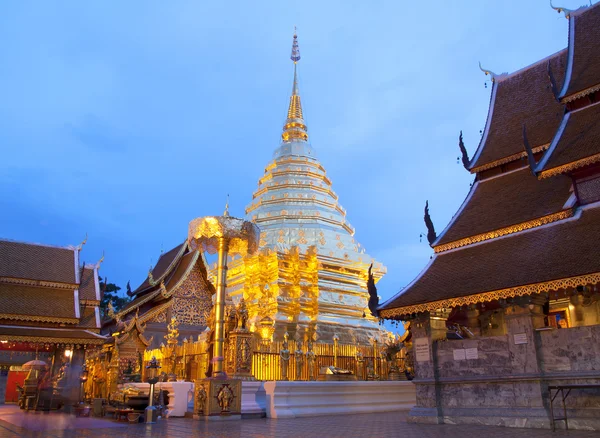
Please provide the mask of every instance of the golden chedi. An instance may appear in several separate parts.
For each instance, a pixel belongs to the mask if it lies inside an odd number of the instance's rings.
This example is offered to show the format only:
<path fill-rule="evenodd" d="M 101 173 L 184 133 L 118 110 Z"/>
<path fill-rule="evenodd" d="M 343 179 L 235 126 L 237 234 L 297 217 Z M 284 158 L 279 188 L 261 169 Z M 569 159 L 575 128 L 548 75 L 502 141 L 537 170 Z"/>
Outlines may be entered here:
<path fill-rule="evenodd" d="M 346 219 L 346 212 L 340 205 L 325 171 L 308 140 L 307 128 L 303 116 L 297 76 L 297 63 L 300 59 L 296 35 L 294 35 L 291 59 L 294 63 L 294 77 L 287 118 L 283 128 L 282 140 L 259 182 L 252 201 L 246 208 L 247 217 L 260 227 L 260 251 L 255 255 L 234 259 L 229 265 L 227 292 L 236 303 L 244 296 L 248 310 L 250 330 L 258 332 L 262 336 L 282 340 L 286 331 L 295 339 L 330 343 L 336 333 L 342 343 L 368 343 L 369 339 L 380 332 L 378 323 L 368 309 L 367 277 L 369 265 L 373 263 L 373 275 L 377 282 L 385 272 L 385 267 L 373 260 L 353 238 L 354 230 Z M 263 327 L 265 321 L 274 321 L 274 330 Z"/>

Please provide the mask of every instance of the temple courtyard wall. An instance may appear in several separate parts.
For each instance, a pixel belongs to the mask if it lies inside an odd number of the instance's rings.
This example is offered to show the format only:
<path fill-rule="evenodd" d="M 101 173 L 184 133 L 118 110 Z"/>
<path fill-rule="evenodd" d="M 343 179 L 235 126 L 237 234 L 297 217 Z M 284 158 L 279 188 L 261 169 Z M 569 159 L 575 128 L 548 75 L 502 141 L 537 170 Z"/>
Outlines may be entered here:
<path fill-rule="evenodd" d="M 551 428 L 549 386 L 572 384 L 600 384 L 600 325 L 576 327 L 561 329 L 533 329 L 530 319 L 517 317 L 509 321 L 507 335 L 458 340 L 434 340 L 424 337 L 418 342 L 420 351 L 415 353 L 417 374 L 415 379 L 417 404 L 410 412 L 409 422 L 500 425 L 514 427 Z M 581 389 L 573 389 L 566 400 L 569 429 L 600 430 L 600 388 Z M 561 394 L 554 400 L 554 416 L 564 417 Z M 564 429 L 564 422 L 558 421 L 555 427 Z"/>

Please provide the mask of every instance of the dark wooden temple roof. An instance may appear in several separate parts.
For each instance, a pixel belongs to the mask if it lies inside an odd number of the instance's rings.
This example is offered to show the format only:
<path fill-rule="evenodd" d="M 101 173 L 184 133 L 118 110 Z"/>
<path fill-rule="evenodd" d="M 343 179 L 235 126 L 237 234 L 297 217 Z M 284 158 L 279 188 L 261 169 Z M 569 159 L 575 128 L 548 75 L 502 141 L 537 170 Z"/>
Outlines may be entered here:
<path fill-rule="evenodd" d="M 76 258 L 76 249 L 70 248 L 58 247 L 4 240 L 0 240 L 0 277 L 18 278 L 50 282 L 73 284 L 77 284 L 75 271 L 77 267 Z"/>
<path fill-rule="evenodd" d="M 497 230 L 502 228 L 536 219 L 563 210 L 570 195 L 571 180 L 567 176 L 540 181 L 533 175 L 529 167 L 524 167 L 519 170 L 477 182 L 473 187 L 462 208 L 456 215 L 434 244 L 434 246 L 442 245 L 468 237 Z"/>
<path fill-rule="evenodd" d="M 565 49 L 553 55 L 506 77 L 500 76 L 496 78 L 493 87 L 489 113 L 484 135 L 470 165 L 471 172 L 475 172 L 483 167 L 492 166 L 499 161 L 512 161 L 524 155 L 522 124 L 527 126 L 528 139 L 533 148 L 549 144 L 562 119 L 564 108 L 556 99 L 553 93 L 548 73 L 548 63 L 559 87 L 563 84 L 567 50 Z"/>
<path fill-rule="evenodd" d="M 400 308 L 431 302 L 534 284 L 600 272 L 600 208 L 592 208 L 587 210 L 579 210 L 580 217 L 576 217 L 559 222 L 547 227 L 540 227 L 535 229 L 434 255 L 430 264 L 414 281 L 392 298 L 380 306 L 380 310 Z"/>
<path fill-rule="evenodd" d="M 91 331 L 83 329 L 71 328 L 67 329 L 55 328 L 46 328 L 26 326 L 15 326 L 5 325 L 0 327 L 0 340 L 17 340 L 21 342 L 48 342 L 55 343 L 59 342 L 63 343 L 84 344 L 102 344 L 107 341 L 107 338 Z"/>
<path fill-rule="evenodd" d="M 573 13 L 570 19 L 569 61 L 570 69 L 570 73 L 561 93 L 561 97 L 569 99 L 569 97 L 580 93 L 593 87 L 600 85 L 600 3 L 594 5 L 586 8 L 582 8 Z"/>
<path fill-rule="evenodd" d="M 152 276 L 155 282 L 159 282 L 173 270 L 179 259 L 183 256 L 184 252 L 187 248 L 187 242 L 185 242 L 162 254 L 161 255 L 158 261 L 152 270 Z M 137 289 L 133 291 L 133 295 L 136 296 L 145 291 L 153 287 L 150 283 L 147 277 L 142 284 Z"/>
<path fill-rule="evenodd" d="M 537 170 L 544 176 L 544 173 L 568 164 L 573 163 L 581 162 L 581 166 L 591 164 L 590 160 L 584 160 L 600 153 L 600 102 L 596 104 L 568 113 L 565 117 L 563 130 L 559 132 L 552 145 L 544 157 L 540 162 Z M 595 161 L 600 161 L 600 157 L 596 157 Z"/>
<path fill-rule="evenodd" d="M 73 289 L 64 289 L 45 287 L 36 287 L 19 284 L 14 284 L 0 283 L 0 318 L 46 322 L 69 323 L 75 324 L 78 323 L 75 307 L 80 304 L 75 302 Z"/>
<path fill-rule="evenodd" d="M 79 296 L 81 300 L 99 300 L 100 292 L 97 288 L 94 273 L 94 268 L 90 267 L 86 267 L 81 270 L 81 276 L 79 288 Z"/>

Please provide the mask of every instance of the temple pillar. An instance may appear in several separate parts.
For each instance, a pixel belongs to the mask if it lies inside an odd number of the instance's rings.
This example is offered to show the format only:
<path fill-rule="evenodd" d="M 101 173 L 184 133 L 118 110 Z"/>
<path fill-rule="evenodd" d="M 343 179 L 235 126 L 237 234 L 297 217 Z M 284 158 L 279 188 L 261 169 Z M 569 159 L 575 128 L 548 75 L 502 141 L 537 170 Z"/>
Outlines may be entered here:
<path fill-rule="evenodd" d="M 477 307 L 473 306 L 466 311 L 466 316 L 467 320 L 466 324 L 470 331 L 476 336 L 480 336 L 481 334 L 480 311 Z"/>
<path fill-rule="evenodd" d="M 415 375 L 413 382 L 416 386 L 416 406 L 410 411 L 408 421 L 418 423 L 428 423 L 439 424 L 443 423 L 443 415 L 441 405 L 441 386 L 439 382 L 439 367 L 437 354 L 438 342 L 446 339 L 446 322 L 451 310 L 440 309 L 434 312 L 425 312 L 418 315 L 411 325 L 413 344 L 412 350 Z"/>
<path fill-rule="evenodd" d="M 584 297 L 580 292 L 575 295 L 570 297 L 569 303 L 573 307 L 573 311 L 571 311 L 572 321 L 572 326 L 576 327 L 585 325 L 585 310 L 583 306 Z"/>

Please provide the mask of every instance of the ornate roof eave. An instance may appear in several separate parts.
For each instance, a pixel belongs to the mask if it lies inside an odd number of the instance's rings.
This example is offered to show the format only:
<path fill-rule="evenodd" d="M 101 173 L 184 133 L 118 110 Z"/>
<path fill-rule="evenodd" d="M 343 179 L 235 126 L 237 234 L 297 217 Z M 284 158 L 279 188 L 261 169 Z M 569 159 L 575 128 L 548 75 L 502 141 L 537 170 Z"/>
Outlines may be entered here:
<path fill-rule="evenodd" d="M 547 178 L 562 174 L 593 164 L 600 162 L 600 153 L 598 153 L 566 164 L 549 169 L 541 171 L 538 176 L 539 179 Z"/>
<path fill-rule="evenodd" d="M 81 345 L 103 345 L 109 339 L 104 339 L 68 338 L 54 337 L 32 336 L 24 336 L 18 335 L 12 336 L 0 335 L 0 340 L 4 341 L 5 340 L 11 342 L 21 342 L 45 344 Z"/>
<path fill-rule="evenodd" d="M 0 283 L 13 284 L 18 284 L 39 287 L 44 287 L 60 289 L 68 289 L 72 290 L 77 289 L 79 285 L 75 283 L 63 283 L 51 282 L 39 280 L 28 279 L 9 277 L 0 277 Z"/>
<path fill-rule="evenodd" d="M 439 253 L 473 244 L 526 230 L 571 217 L 572 217 L 575 211 L 572 208 L 565 210 L 513 225 L 484 233 L 468 237 L 440 245 L 434 247 L 434 252 Z"/>
<path fill-rule="evenodd" d="M 77 318 L 73 318 L 53 317 L 49 316 L 29 315 L 5 314 L 0 314 L 0 319 L 7 319 L 25 321 L 32 321 L 43 322 L 58 323 L 77 324 L 80 320 Z"/>
<path fill-rule="evenodd" d="M 486 292 L 425 303 L 418 304 L 396 308 L 379 310 L 379 316 L 384 319 L 397 319 L 417 313 L 437 310 L 443 308 L 451 308 L 459 306 L 482 303 L 521 296 L 536 294 L 567 288 L 572 288 L 600 282 L 600 272 L 584 275 L 519 286 L 498 290 Z"/>
<path fill-rule="evenodd" d="M 497 167 L 501 165 L 516 161 L 523 158 L 527 158 L 527 153 L 528 152 L 524 151 L 519 153 L 511 155 L 495 161 L 476 167 L 472 167 L 470 170 L 471 173 L 477 173 Z M 532 148 L 533 154 L 544 151 L 548 149 L 550 145 L 550 143 L 542 145 Z"/>
<path fill-rule="evenodd" d="M 560 101 L 564 104 L 574 101 L 578 99 L 594 93 L 600 90 L 600 84 L 598 84 L 593 86 L 565 97 L 563 97 Z"/>

